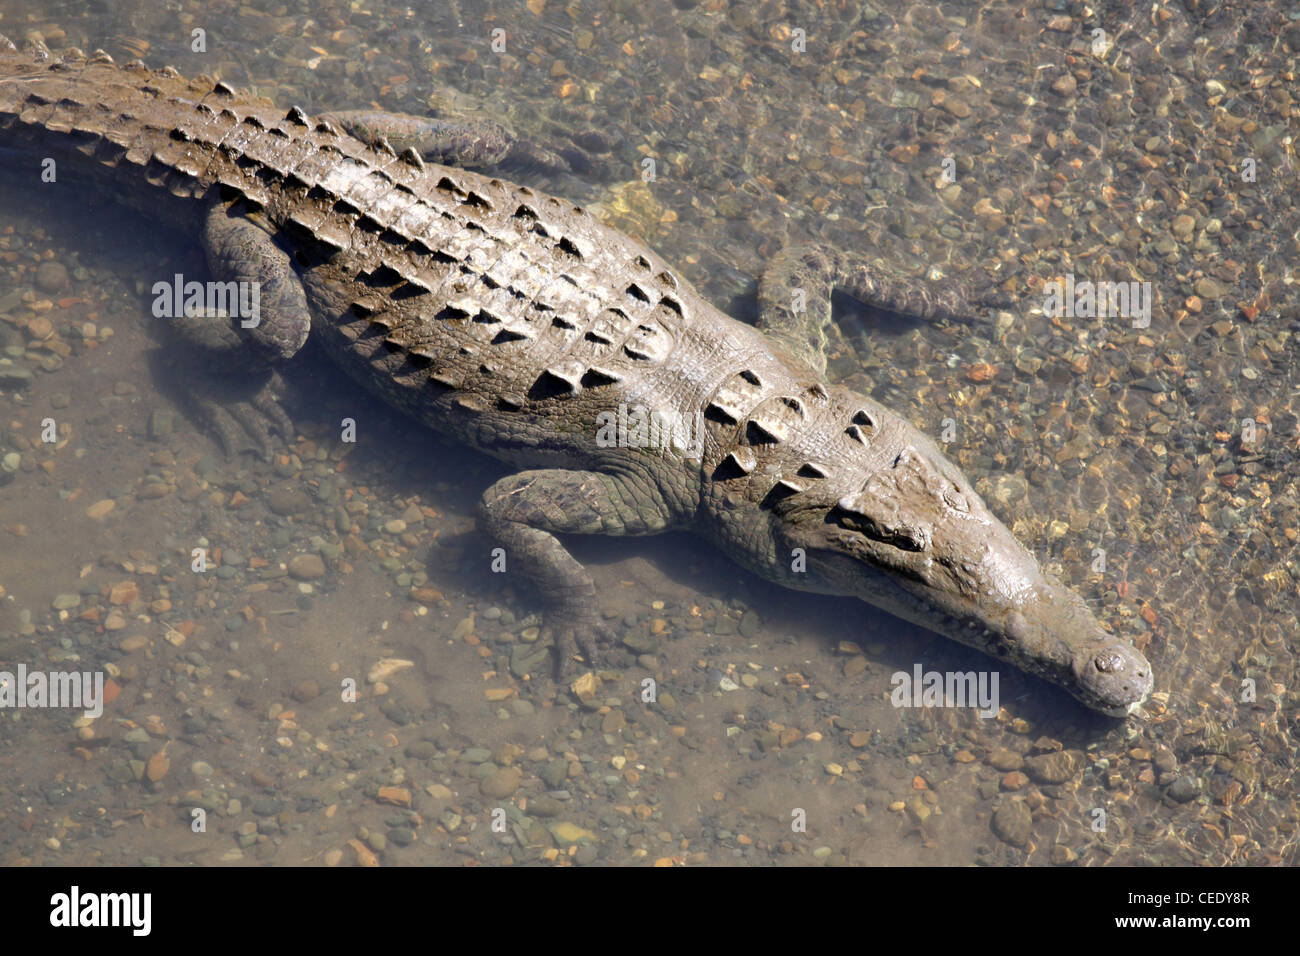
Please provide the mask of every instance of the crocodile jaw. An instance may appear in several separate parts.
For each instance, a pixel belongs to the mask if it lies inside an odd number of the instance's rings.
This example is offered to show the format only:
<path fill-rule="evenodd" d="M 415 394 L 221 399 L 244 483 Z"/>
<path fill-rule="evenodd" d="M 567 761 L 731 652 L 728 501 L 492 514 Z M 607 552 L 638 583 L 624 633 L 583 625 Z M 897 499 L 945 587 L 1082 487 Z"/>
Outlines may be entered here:
<path fill-rule="evenodd" d="M 930 584 L 911 573 L 877 565 L 865 567 L 861 557 L 846 563 L 841 556 L 816 562 L 831 584 L 825 590 L 862 599 L 932 631 L 982 651 L 1062 687 L 1089 708 L 1112 717 L 1131 716 L 1150 697 L 1154 672 L 1144 656 L 1127 642 L 1103 629 L 1079 596 L 1040 569 L 1035 559 L 993 518 L 1004 539 L 985 542 L 984 558 L 973 576 L 981 585 L 976 591 L 954 585 L 945 575 L 932 575 Z M 892 581 L 893 593 L 883 593 L 880 581 Z"/>
<path fill-rule="evenodd" d="M 788 545 L 807 549 L 810 574 L 783 577 L 790 586 L 860 598 L 930 630 L 976 648 L 1063 687 L 1088 707 L 1113 717 L 1131 715 L 1148 697 L 1152 688 L 1152 667 L 1133 646 L 1102 628 L 1081 598 L 1049 574 L 990 510 L 961 473 L 924 437 L 912 432 L 909 443 L 887 469 L 876 469 L 830 506 L 796 498 L 786 502 L 778 534 Z"/>

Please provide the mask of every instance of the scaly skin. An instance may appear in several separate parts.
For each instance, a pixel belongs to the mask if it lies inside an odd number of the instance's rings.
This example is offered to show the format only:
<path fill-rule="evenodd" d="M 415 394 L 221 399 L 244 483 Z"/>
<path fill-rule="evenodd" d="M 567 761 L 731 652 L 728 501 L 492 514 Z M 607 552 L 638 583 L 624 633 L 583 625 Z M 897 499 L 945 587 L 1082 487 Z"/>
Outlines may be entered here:
<path fill-rule="evenodd" d="M 965 311 L 982 301 L 957 283 L 941 280 L 919 290 L 823 249 L 789 250 L 762 284 L 763 332 L 718 312 L 654 253 L 560 199 L 432 161 L 482 166 L 511 151 L 505 131 L 371 113 L 333 114 L 333 124 L 276 108 L 219 84 L 73 53 L 57 64 L 39 49 L 22 55 L 0 43 L 0 150 L 57 160 L 62 181 L 99 186 L 200 239 L 218 280 L 256 280 L 264 290 L 260 323 L 245 331 L 220 316 L 188 316 L 177 329 L 230 355 L 245 348 L 263 365 L 295 355 L 310 333 L 320 338 L 343 371 L 430 426 L 521 469 L 488 489 L 479 508 L 483 527 L 507 552 L 509 565 L 541 586 L 562 652 L 572 640 L 591 652 L 599 621 L 593 580 L 556 538 L 556 533 L 650 534 L 677 527 L 699 534 L 760 574 L 794 588 L 857 597 L 1049 679 L 1105 714 L 1127 714 L 1151 691 L 1151 667 L 1133 647 L 1102 629 L 1079 597 L 1045 574 L 927 437 L 870 399 L 825 382 L 821 343 L 833 286 L 921 316 Z M 676 440 L 638 441 L 636 414 L 651 411 L 680 427 Z M 631 434 L 618 435 L 619 410 L 631 415 Z M 399 157 L 384 136 L 406 143 Z"/>

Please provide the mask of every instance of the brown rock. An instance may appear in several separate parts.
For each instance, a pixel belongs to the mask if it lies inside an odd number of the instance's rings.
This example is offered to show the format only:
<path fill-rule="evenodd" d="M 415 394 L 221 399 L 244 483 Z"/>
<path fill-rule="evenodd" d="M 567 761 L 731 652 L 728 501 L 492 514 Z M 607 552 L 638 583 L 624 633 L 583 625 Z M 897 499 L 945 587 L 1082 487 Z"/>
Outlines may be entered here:
<path fill-rule="evenodd" d="M 518 788 L 522 778 L 522 771 L 517 767 L 512 766 L 495 770 L 481 781 L 480 788 L 482 794 L 491 799 L 506 799 L 513 795 Z"/>
<path fill-rule="evenodd" d="M 69 273 L 65 266 L 55 261 L 44 261 L 37 268 L 35 274 L 35 285 L 42 291 L 53 294 L 62 291 L 69 284 Z"/>
<path fill-rule="evenodd" d="M 1024 759 L 1021 755 L 1005 749 L 999 749 L 992 752 L 985 758 L 985 762 L 994 769 L 1002 772 L 1019 771 L 1024 765 Z"/>
<path fill-rule="evenodd" d="M 115 584 L 111 587 L 109 599 L 112 605 L 122 605 L 131 603 L 139 598 L 139 589 L 134 581 L 125 581 Z"/>
<path fill-rule="evenodd" d="M 168 772 L 170 767 L 170 762 L 165 753 L 165 747 L 150 757 L 146 764 L 146 776 L 152 782 L 156 783 L 162 780 Z"/>
<path fill-rule="evenodd" d="M 326 568 L 322 559 L 318 554 L 299 554 L 290 559 L 287 566 L 289 576 L 296 580 L 305 581 L 314 580 L 324 576 Z"/>
<path fill-rule="evenodd" d="M 43 340 L 50 337 L 53 332 L 53 326 L 50 320 L 43 316 L 37 316 L 30 321 L 27 326 L 27 333 L 34 340 Z"/>
<path fill-rule="evenodd" d="M 1013 771 L 1004 775 L 1000 782 L 1001 789 L 1009 791 L 1017 791 L 1023 788 L 1029 781 L 1026 775 L 1018 771 Z"/>
<path fill-rule="evenodd" d="M 1024 762 L 1024 770 L 1031 780 L 1044 784 L 1060 784 L 1070 779 L 1074 774 L 1074 762 L 1069 752 L 1055 752 L 1027 758 Z"/>
<path fill-rule="evenodd" d="M 409 789 L 400 787 L 386 786 L 378 789 L 378 801 L 406 808 L 411 807 L 411 794 Z"/>
<path fill-rule="evenodd" d="M 301 702 L 308 702 L 318 697 L 321 691 L 319 684 L 314 680 L 308 679 L 302 681 L 295 686 L 291 694 L 294 700 Z"/>
<path fill-rule="evenodd" d="M 991 823 L 991 827 L 995 835 L 1000 839 L 1012 846 L 1023 847 L 1027 845 L 1032 831 L 1032 814 L 1021 798 L 1011 798 L 1004 801 L 994 812 Z"/>

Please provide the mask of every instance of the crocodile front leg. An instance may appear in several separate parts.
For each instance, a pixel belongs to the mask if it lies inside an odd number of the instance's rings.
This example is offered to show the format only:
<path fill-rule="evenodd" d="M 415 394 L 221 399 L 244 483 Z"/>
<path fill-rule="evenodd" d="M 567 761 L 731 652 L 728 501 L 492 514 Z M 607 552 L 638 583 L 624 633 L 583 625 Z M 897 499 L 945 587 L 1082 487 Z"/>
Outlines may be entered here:
<path fill-rule="evenodd" d="M 547 469 L 522 472 L 499 480 L 486 491 L 479 505 L 479 520 L 484 532 L 505 549 L 506 571 L 517 569 L 535 585 L 547 604 L 547 621 L 554 630 L 558 658 L 557 669 L 563 674 L 576 644 L 590 665 L 596 662 L 597 644 L 610 636 L 600 621 L 595 583 L 587 571 L 554 536 L 558 533 L 620 535 L 646 535 L 662 532 L 670 526 L 670 510 L 656 489 L 632 477 L 605 473 Z"/>
<path fill-rule="evenodd" d="M 791 355 L 805 362 L 819 374 L 825 375 L 829 330 L 832 324 L 831 294 L 836 290 L 846 292 L 865 304 L 888 311 L 929 319 L 949 318 L 967 320 L 982 308 L 1007 306 L 1011 300 L 994 287 L 991 281 L 979 287 L 950 277 L 922 282 L 910 277 L 893 278 L 862 258 L 821 245 L 788 246 L 773 258 L 759 284 L 760 329 Z"/>
<path fill-rule="evenodd" d="M 185 343 L 200 350 L 193 400 L 200 414 L 212 428 L 228 455 L 242 445 L 241 431 L 253 439 L 257 450 L 265 455 L 269 450 L 271 429 L 291 438 L 295 430 L 279 402 L 284 387 L 271 363 L 294 356 L 305 342 L 310 329 L 310 317 L 302 284 L 287 253 L 275 243 L 268 226 L 221 202 L 207 211 L 200 236 L 214 281 L 225 284 L 222 295 L 229 308 L 193 310 L 172 319 L 172 328 Z M 217 396 L 222 390 L 205 375 L 215 369 L 225 377 L 224 386 L 234 385 L 234 395 Z"/>

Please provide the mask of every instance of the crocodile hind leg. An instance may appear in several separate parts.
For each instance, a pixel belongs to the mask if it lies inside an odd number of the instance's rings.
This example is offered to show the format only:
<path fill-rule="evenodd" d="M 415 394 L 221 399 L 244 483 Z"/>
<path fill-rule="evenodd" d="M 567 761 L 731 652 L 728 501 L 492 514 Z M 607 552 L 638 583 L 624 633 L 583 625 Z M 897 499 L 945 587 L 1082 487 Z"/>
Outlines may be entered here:
<path fill-rule="evenodd" d="M 479 506 L 479 521 L 484 531 L 505 550 L 506 571 L 516 568 L 535 586 L 546 602 L 547 622 L 554 630 L 558 671 L 563 674 L 577 645 L 589 665 L 596 662 L 598 644 L 610 637 L 599 616 L 595 584 L 589 573 L 565 548 L 555 533 L 622 535 L 646 535 L 662 532 L 670 526 L 670 510 L 657 491 L 642 481 L 607 473 L 545 469 L 522 472 L 499 480 L 485 492 Z"/>
<path fill-rule="evenodd" d="M 188 309 L 171 321 L 171 328 L 185 344 L 195 347 L 186 358 L 195 365 L 193 401 L 201 417 L 211 426 L 228 456 L 246 446 L 250 437 L 255 451 L 269 455 L 273 429 L 286 439 L 294 435 L 292 423 L 280 404 L 285 388 L 272 363 L 294 356 L 306 340 L 311 324 L 303 287 L 287 253 L 274 242 L 270 230 L 256 219 L 226 204 L 214 204 L 206 214 L 201 235 L 210 270 L 226 307 Z M 211 372 L 220 373 L 221 381 L 213 381 Z"/>
<path fill-rule="evenodd" d="M 789 354 L 806 363 L 820 375 L 825 375 L 829 332 L 832 322 L 831 294 L 836 290 L 844 291 L 865 304 L 891 312 L 923 318 L 967 320 L 982 308 L 1006 306 L 1011 301 L 989 282 L 978 286 L 949 277 L 921 282 L 891 276 L 858 257 L 821 245 L 800 245 L 785 248 L 773 258 L 759 284 L 760 329 Z"/>

